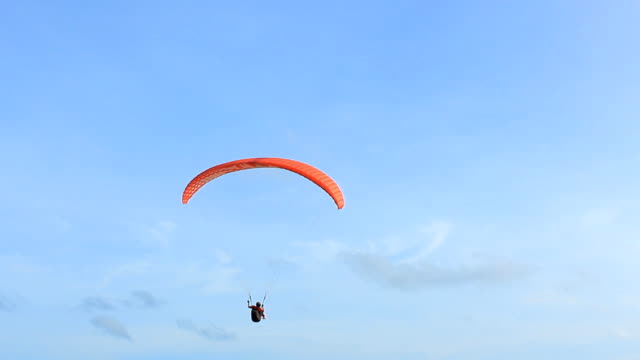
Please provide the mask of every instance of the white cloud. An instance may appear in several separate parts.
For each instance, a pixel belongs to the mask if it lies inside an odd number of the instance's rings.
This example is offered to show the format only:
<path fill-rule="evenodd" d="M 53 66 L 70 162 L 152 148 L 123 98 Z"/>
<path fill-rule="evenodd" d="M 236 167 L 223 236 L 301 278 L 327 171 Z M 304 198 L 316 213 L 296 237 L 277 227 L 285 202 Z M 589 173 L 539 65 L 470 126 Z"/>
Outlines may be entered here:
<path fill-rule="evenodd" d="M 429 244 L 418 249 L 415 255 L 401 261 L 404 264 L 409 264 L 418 262 L 424 260 L 444 243 L 453 227 L 451 223 L 441 221 L 437 221 L 421 229 L 421 232 L 431 235 L 432 239 Z"/>
<path fill-rule="evenodd" d="M 285 261 L 293 262 L 299 265 L 309 265 L 314 263 L 332 261 L 342 254 L 354 251 L 362 251 L 383 256 L 396 257 L 403 257 L 400 263 L 412 263 L 423 260 L 437 249 L 444 243 L 452 228 L 452 224 L 441 221 L 436 221 L 418 229 L 421 236 L 390 236 L 377 241 L 367 241 L 366 246 L 366 250 L 351 247 L 344 243 L 332 239 L 319 241 L 297 241 L 292 244 L 303 250 L 304 254 L 301 256 L 287 258 Z"/>
<path fill-rule="evenodd" d="M 496 283 L 510 281 L 520 277 L 530 270 L 507 260 L 475 257 L 474 262 L 447 268 L 435 265 L 429 258 L 435 251 L 445 244 L 453 227 L 451 223 L 443 221 L 435 221 L 419 229 L 418 235 L 388 237 L 378 241 L 367 241 L 365 246 L 360 248 L 332 240 L 313 242 L 296 242 L 295 245 L 305 251 L 302 255 L 287 258 L 287 260 L 303 267 L 307 267 L 332 261 L 341 260 L 357 274 L 367 279 L 395 289 L 412 290 L 426 287 L 472 283 Z"/>

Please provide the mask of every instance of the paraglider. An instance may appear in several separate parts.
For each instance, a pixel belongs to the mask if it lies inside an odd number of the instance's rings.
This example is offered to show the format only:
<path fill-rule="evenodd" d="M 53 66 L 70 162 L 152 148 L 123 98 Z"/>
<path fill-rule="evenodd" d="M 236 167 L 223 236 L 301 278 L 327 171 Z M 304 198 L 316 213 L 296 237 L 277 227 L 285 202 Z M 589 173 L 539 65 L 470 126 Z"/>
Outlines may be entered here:
<path fill-rule="evenodd" d="M 344 197 L 337 183 L 326 174 L 313 166 L 294 160 L 278 158 L 250 158 L 232 161 L 217 165 L 204 171 L 191 180 L 186 187 L 182 196 L 182 203 L 187 204 L 191 198 L 199 189 L 212 180 L 228 173 L 244 170 L 259 168 L 278 168 L 290 171 L 298 174 L 308 179 L 324 190 L 334 201 L 339 210 L 344 207 Z"/>
<path fill-rule="evenodd" d="M 263 319 L 267 319 L 264 313 L 264 309 L 261 307 L 261 303 L 257 302 L 255 306 L 249 305 L 247 306 L 252 309 L 251 316 L 253 322 L 260 322 L 262 318 Z"/>
<path fill-rule="evenodd" d="M 308 164 L 294 160 L 279 158 L 248 158 L 224 163 L 212 167 L 200 173 L 189 182 L 185 188 L 182 195 L 182 203 L 187 204 L 197 191 L 209 182 L 221 176 L 237 171 L 261 168 L 279 168 L 293 172 L 306 178 L 321 188 L 332 198 L 338 209 L 344 208 L 344 196 L 338 184 L 330 177 L 320 170 Z M 247 302 L 248 309 L 251 309 L 251 318 L 253 322 L 257 323 L 266 318 L 264 308 L 266 293 L 262 301 L 252 305 L 251 294 Z"/>
<path fill-rule="evenodd" d="M 262 303 L 257 301 L 256 305 L 251 305 L 252 301 L 250 293 L 249 296 L 249 300 L 247 300 L 247 304 L 248 308 L 252 309 L 251 314 L 251 318 L 253 322 L 259 322 L 263 319 L 267 319 L 266 318 L 264 311 L 264 302 L 266 298 L 266 292 Z"/>

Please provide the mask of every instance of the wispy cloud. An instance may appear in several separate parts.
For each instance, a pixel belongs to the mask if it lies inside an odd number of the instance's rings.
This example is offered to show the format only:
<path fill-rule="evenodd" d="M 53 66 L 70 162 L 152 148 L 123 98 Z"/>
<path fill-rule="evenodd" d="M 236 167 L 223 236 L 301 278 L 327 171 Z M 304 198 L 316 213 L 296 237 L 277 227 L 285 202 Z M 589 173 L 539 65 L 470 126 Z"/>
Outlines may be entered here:
<path fill-rule="evenodd" d="M 108 311 L 115 310 L 115 307 L 108 299 L 101 297 L 94 296 L 92 297 L 86 297 L 83 301 L 81 307 L 87 311 Z"/>
<path fill-rule="evenodd" d="M 111 300 L 105 297 L 95 296 L 86 297 L 80 306 L 87 311 L 112 311 L 117 310 L 117 306 L 114 304 L 118 303 L 123 306 L 146 309 L 156 308 L 162 305 L 164 302 L 160 300 L 151 293 L 144 290 L 137 290 L 132 292 L 130 296 L 127 298 L 119 300 Z"/>
<path fill-rule="evenodd" d="M 342 252 L 349 250 L 348 246 L 340 242 L 333 240 L 325 240 L 323 241 L 311 241 L 307 242 L 301 241 L 294 242 L 293 245 L 301 249 L 305 252 L 302 256 L 294 257 L 290 257 L 280 260 L 282 263 L 295 264 L 299 266 L 304 266 L 316 262 L 332 261 Z"/>
<path fill-rule="evenodd" d="M 159 307 L 162 303 L 161 301 L 148 291 L 140 290 L 132 292 L 130 299 L 126 300 L 127 305 L 136 307 L 145 308 L 155 308 Z"/>
<path fill-rule="evenodd" d="M 214 249 L 213 251 L 213 255 L 216 260 L 217 263 L 222 265 L 226 265 L 231 263 L 232 261 L 232 257 L 225 251 L 218 249 Z"/>
<path fill-rule="evenodd" d="M 146 275 L 150 272 L 154 265 L 152 261 L 145 259 L 136 261 L 130 262 L 118 265 L 112 268 L 107 271 L 99 285 L 99 287 L 104 288 L 108 287 L 110 285 L 117 279 L 133 277 Z"/>
<path fill-rule="evenodd" d="M 391 288 L 403 290 L 416 290 L 436 286 L 446 286 L 473 283 L 498 283 L 513 280 L 526 273 L 524 268 L 507 261 L 482 264 L 460 266 L 455 268 L 445 268 L 436 266 L 424 261 L 407 263 L 394 263 L 384 256 L 363 252 L 352 251 L 341 254 L 341 258 L 354 272 L 367 279 Z"/>
<path fill-rule="evenodd" d="M 212 324 L 205 327 L 201 327 L 197 325 L 192 321 L 188 319 L 179 319 L 176 323 L 178 327 L 186 331 L 191 332 L 211 341 L 228 341 L 235 340 L 236 336 L 232 333 L 227 331 Z"/>
<path fill-rule="evenodd" d="M 0 270 L 6 274 L 25 276 L 29 276 L 45 274 L 52 270 L 37 263 L 31 259 L 25 256 L 17 254 L 0 254 Z"/>
<path fill-rule="evenodd" d="M 629 329 L 623 328 L 618 328 L 614 330 L 614 335 L 619 338 L 624 339 L 633 339 L 636 337 Z"/>
<path fill-rule="evenodd" d="M 175 222 L 164 220 L 149 224 L 130 224 L 130 228 L 141 242 L 151 247 L 167 249 L 171 242 L 174 233 L 178 226 Z"/>
<path fill-rule="evenodd" d="M 8 297 L 4 295 L 0 295 L 0 311 L 10 312 L 15 310 L 17 306 L 16 302 Z"/>
<path fill-rule="evenodd" d="M 482 261 L 447 267 L 436 265 L 430 259 L 435 251 L 445 244 L 453 227 L 451 223 L 443 221 L 435 221 L 419 229 L 418 236 L 390 237 L 377 241 L 369 241 L 364 248 L 350 247 L 343 243 L 331 240 L 307 243 L 295 243 L 306 251 L 305 255 L 293 260 L 300 266 L 307 266 L 311 263 L 338 260 L 346 264 L 353 272 L 366 279 L 390 288 L 405 290 L 416 290 L 436 286 L 448 286 L 466 284 L 495 284 L 508 282 L 519 278 L 529 272 L 528 268 L 503 259 L 486 258 Z"/>
<path fill-rule="evenodd" d="M 421 232 L 431 236 L 432 240 L 428 245 L 423 247 L 417 251 L 415 255 L 411 256 L 401 261 L 404 263 L 413 263 L 422 260 L 426 258 L 443 244 L 447 238 L 452 228 L 452 224 L 447 222 L 437 221 L 421 229 Z"/>
<path fill-rule="evenodd" d="M 275 273 L 279 273 L 285 271 L 295 271 L 296 267 L 296 262 L 284 258 L 276 257 L 269 257 L 267 260 L 267 265 L 270 270 Z"/>
<path fill-rule="evenodd" d="M 95 327 L 102 330 L 107 334 L 114 337 L 124 339 L 131 341 L 133 340 L 125 326 L 120 322 L 114 318 L 101 316 L 102 317 L 95 317 L 91 320 L 91 324 Z"/>
<path fill-rule="evenodd" d="M 236 277 L 240 270 L 236 268 L 225 267 L 221 267 L 214 270 L 206 271 L 203 275 L 205 279 L 202 289 L 208 293 L 219 293 L 232 291 L 238 287 L 236 280 L 235 282 Z"/>
<path fill-rule="evenodd" d="M 192 286 L 197 287 L 202 291 L 209 293 L 235 291 L 238 287 L 237 275 L 240 273 L 240 269 L 231 265 L 231 258 L 223 252 L 217 252 L 212 256 L 217 257 L 218 262 L 212 262 L 209 254 L 202 255 L 206 259 L 194 260 L 190 258 L 183 258 L 179 259 L 163 256 L 151 257 L 114 266 L 106 272 L 99 287 L 105 289 L 117 280 L 121 282 L 136 283 L 147 283 L 151 285 L 173 286 L 178 287 Z"/>
<path fill-rule="evenodd" d="M 159 244 L 163 246 L 167 246 L 173 233 L 177 227 L 177 223 L 170 221 L 159 221 L 153 226 L 148 229 L 151 239 L 155 243 Z"/>

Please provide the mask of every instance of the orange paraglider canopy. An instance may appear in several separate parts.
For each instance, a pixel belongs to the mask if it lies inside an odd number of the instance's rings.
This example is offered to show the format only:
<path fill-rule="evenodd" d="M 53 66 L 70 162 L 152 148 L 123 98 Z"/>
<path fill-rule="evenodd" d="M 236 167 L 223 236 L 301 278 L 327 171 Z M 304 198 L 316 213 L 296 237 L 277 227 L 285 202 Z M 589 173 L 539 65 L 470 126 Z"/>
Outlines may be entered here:
<path fill-rule="evenodd" d="M 281 168 L 298 174 L 310 180 L 320 187 L 331 196 L 339 209 L 343 208 L 344 204 L 344 197 L 337 183 L 326 174 L 313 166 L 294 160 L 278 158 L 249 158 L 229 162 L 217 165 L 204 171 L 191 180 L 184 190 L 181 203 L 186 204 L 197 191 L 208 182 L 216 178 L 229 173 L 237 171 L 258 168 Z"/>

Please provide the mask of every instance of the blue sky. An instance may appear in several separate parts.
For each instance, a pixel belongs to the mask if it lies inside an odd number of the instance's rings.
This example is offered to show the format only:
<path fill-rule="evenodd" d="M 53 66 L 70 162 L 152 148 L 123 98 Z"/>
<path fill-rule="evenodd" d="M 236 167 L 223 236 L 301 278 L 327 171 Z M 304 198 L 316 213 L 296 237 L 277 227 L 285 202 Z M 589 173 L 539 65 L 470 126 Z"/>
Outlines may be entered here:
<path fill-rule="evenodd" d="M 279 359 L 592 359 L 637 360 L 640 353 L 639 224 L 640 90 L 639 4 L 633 1 L 454 1 L 447 4 L 427 1 L 221 2 L 189 1 L 34 2 L 3 3 L 0 21 L 0 338 L 3 358 L 26 359 Z M 339 211 L 327 195 L 302 177 L 282 170 L 264 169 L 230 174 L 207 185 L 185 206 L 180 195 L 191 177 L 216 164 L 244 157 L 288 157 L 315 165 L 338 181 L 347 205 Z M 259 299 L 268 288 L 267 321 L 253 324 L 244 303 L 249 289 Z"/>

